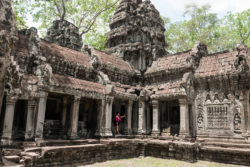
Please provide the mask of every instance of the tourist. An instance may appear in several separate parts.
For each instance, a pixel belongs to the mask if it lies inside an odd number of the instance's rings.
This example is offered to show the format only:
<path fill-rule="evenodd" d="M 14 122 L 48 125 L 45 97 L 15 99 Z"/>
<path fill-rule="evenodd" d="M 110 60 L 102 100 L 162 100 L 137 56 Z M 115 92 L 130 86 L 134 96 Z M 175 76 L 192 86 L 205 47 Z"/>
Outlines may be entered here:
<path fill-rule="evenodd" d="M 119 125 L 123 117 L 124 118 L 126 117 L 124 116 L 120 116 L 120 114 L 118 111 L 115 118 L 116 124 L 116 134 L 120 134 L 119 129 Z"/>

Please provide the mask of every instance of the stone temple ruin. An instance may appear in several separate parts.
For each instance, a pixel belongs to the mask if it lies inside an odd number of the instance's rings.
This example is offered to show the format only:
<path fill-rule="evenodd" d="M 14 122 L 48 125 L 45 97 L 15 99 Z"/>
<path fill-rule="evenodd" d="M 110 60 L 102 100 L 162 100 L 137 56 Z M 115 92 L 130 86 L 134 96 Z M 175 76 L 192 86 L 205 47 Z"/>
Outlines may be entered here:
<path fill-rule="evenodd" d="M 107 34 L 106 52 L 101 51 L 82 44 L 78 28 L 69 22 L 59 20 L 55 21 L 44 39 L 40 39 L 35 28 L 18 31 L 13 16 L 11 0 L 0 0 L 0 80 L 1 114 L 0 121 L 2 156 L 6 160 L 29 166 L 57 166 L 66 165 L 71 166 L 78 163 L 85 164 L 119 158 L 127 158 L 143 156 L 150 156 L 162 158 L 172 158 L 194 162 L 198 160 L 205 160 L 248 165 L 250 164 L 250 55 L 250 49 L 242 45 L 237 45 L 235 51 L 208 54 L 206 45 L 198 41 L 191 50 L 170 55 L 164 50 L 167 45 L 164 35 L 164 24 L 158 12 L 149 0 L 122 0 L 110 22 L 110 30 Z M 114 135 L 115 126 L 114 121 L 116 111 L 126 116 L 120 126 L 121 135 Z"/>

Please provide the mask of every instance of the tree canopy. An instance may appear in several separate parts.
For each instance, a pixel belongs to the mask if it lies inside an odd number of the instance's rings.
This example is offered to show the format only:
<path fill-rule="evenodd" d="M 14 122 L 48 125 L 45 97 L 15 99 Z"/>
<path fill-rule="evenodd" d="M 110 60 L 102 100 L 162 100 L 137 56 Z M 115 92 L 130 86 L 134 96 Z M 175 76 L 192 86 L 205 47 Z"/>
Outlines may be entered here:
<path fill-rule="evenodd" d="M 165 17 L 162 17 L 165 22 L 166 28 L 166 39 L 168 44 L 167 51 L 171 53 L 179 52 L 191 49 L 196 41 L 199 40 L 207 44 L 210 53 L 226 50 L 232 50 L 238 42 L 248 46 L 250 45 L 250 9 L 244 11 L 240 13 L 229 13 L 222 18 L 218 18 L 217 14 L 210 12 L 211 7 L 210 5 L 206 5 L 199 7 L 195 4 L 191 4 L 186 6 L 183 16 L 184 20 L 177 22 L 171 22 L 169 18 Z M 71 22 L 80 28 L 80 32 L 83 36 L 83 43 L 91 45 L 101 50 L 105 49 L 105 45 L 106 39 L 105 35 L 109 29 L 109 20 L 113 14 L 120 0 L 20 0 L 14 0 L 14 8 L 16 15 L 16 19 L 19 30 L 20 29 L 28 27 L 28 19 L 39 23 L 40 27 L 37 27 L 42 37 L 44 37 L 48 28 L 49 28 L 54 20 L 59 19 L 64 19 Z"/>

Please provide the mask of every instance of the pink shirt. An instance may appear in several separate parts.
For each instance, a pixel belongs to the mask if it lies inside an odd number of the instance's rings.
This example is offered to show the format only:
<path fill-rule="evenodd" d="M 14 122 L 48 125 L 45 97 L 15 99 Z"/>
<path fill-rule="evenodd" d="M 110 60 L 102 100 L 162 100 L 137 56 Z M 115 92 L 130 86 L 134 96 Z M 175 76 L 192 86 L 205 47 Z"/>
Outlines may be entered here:
<path fill-rule="evenodd" d="M 116 116 L 116 122 L 121 122 L 121 120 L 120 116 Z"/>

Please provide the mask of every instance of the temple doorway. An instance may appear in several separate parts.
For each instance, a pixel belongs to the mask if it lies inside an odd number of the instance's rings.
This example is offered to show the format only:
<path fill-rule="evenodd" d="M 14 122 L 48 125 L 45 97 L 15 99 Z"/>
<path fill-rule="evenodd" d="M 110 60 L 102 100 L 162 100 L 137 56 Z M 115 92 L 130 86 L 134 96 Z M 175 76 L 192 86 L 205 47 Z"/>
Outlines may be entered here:
<path fill-rule="evenodd" d="M 26 125 L 27 105 L 27 100 L 18 100 L 16 103 L 14 114 L 13 125 L 12 139 L 15 140 L 24 140 L 25 134 Z"/>
<path fill-rule="evenodd" d="M 171 101 L 162 101 L 160 105 L 161 105 L 160 120 L 160 129 L 162 134 L 168 136 L 174 136 L 179 135 L 180 125 L 180 108 L 178 100 L 173 100 Z"/>
<path fill-rule="evenodd" d="M 63 100 L 64 98 L 65 97 L 59 94 L 50 93 L 48 96 L 46 107 L 45 119 L 44 126 L 44 138 L 52 139 L 65 138 L 67 137 L 67 129 L 69 126 L 69 119 L 66 119 L 64 123 L 63 118 L 63 112 L 66 112 L 66 115 L 68 115 L 70 111 L 70 105 L 66 104 L 66 107 Z M 63 109 L 64 107 L 65 109 L 65 110 Z"/>
<path fill-rule="evenodd" d="M 122 120 L 119 125 L 119 130 L 120 134 L 126 134 L 127 118 L 127 106 L 128 102 L 126 101 L 125 101 L 118 99 L 114 99 L 113 105 L 112 108 L 112 126 L 111 124 L 112 131 L 114 136 L 115 132 L 116 124 L 115 119 L 116 115 L 119 111 L 120 115 L 121 116 L 125 116 L 125 118 L 122 118 Z"/>
<path fill-rule="evenodd" d="M 82 137 L 93 138 L 97 129 L 97 100 L 92 99 L 82 98 L 80 104 L 79 109 L 78 126 L 78 135 L 80 138 Z"/>

